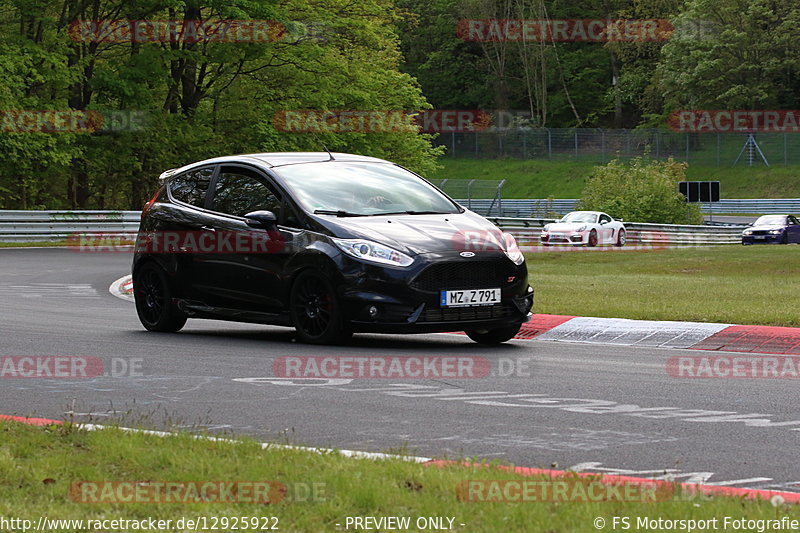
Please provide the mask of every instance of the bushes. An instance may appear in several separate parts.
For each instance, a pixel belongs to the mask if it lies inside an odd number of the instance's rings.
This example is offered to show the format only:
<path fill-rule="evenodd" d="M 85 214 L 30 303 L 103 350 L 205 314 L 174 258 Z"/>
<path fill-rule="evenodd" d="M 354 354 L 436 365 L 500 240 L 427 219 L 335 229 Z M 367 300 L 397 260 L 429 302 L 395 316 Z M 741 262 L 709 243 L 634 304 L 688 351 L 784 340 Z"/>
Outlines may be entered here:
<path fill-rule="evenodd" d="M 677 162 L 671 159 L 665 161 L 636 159 L 626 162 L 614 160 L 604 166 L 595 167 L 583 192 L 578 209 L 603 211 L 615 218 L 621 218 L 631 222 L 640 222 L 674 224 L 701 224 L 703 219 L 698 204 L 687 204 L 684 196 L 678 191 L 678 182 L 684 181 L 686 164 Z"/>

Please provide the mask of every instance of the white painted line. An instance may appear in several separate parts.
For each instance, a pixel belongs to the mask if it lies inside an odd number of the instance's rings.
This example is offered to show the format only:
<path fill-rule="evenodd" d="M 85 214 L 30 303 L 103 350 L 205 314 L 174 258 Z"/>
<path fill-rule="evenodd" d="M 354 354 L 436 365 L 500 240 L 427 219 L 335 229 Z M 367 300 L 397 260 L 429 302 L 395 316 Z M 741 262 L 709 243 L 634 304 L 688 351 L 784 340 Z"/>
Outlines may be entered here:
<path fill-rule="evenodd" d="M 730 326 L 730 324 L 704 323 L 672 321 L 656 321 L 587 317 L 576 317 L 536 337 L 536 340 L 607 344 L 630 346 L 676 348 L 688 348 Z"/>
<path fill-rule="evenodd" d="M 294 450 L 322 454 L 332 454 L 337 453 L 350 458 L 377 460 L 394 459 L 417 463 L 431 462 L 431 458 L 416 456 L 409 456 L 349 450 L 286 445 L 271 443 L 259 443 L 262 450 L 271 449 Z M 163 431 L 149 430 L 121 427 L 80 423 L 76 425 L 81 429 L 91 431 L 107 429 L 117 429 L 124 432 L 139 433 L 161 437 L 170 437 L 175 436 L 179 434 Z M 242 442 L 232 439 L 215 437 L 203 435 L 192 435 L 195 439 L 236 444 L 242 444 Z"/>
<path fill-rule="evenodd" d="M 109 288 L 109 292 L 113 295 L 119 298 L 130 302 L 134 302 L 134 298 L 132 294 L 123 291 L 123 285 L 124 285 L 132 281 L 132 275 L 127 275 L 120 278 L 113 282 Z"/>

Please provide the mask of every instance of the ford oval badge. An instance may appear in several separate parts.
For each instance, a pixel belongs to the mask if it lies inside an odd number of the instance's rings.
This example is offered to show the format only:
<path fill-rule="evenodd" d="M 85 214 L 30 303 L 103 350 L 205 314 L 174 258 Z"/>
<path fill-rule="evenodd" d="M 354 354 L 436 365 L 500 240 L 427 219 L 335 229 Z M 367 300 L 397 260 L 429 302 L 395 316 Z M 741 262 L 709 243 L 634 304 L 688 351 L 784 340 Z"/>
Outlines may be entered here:
<path fill-rule="evenodd" d="M 462 257 L 468 258 L 476 256 L 474 252 L 467 251 L 464 251 L 460 253 L 461 258 Z"/>

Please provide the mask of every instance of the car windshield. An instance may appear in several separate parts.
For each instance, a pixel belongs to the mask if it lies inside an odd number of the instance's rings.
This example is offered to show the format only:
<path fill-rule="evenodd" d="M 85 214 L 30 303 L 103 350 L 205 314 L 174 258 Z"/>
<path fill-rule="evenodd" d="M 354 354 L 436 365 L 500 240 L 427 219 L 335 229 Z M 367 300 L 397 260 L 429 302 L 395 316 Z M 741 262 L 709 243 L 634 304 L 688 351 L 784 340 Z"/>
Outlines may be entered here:
<path fill-rule="evenodd" d="M 765 215 L 767 216 L 762 216 L 755 221 L 754 225 L 786 225 L 786 217 L 781 215 Z"/>
<path fill-rule="evenodd" d="M 568 214 L 561 219 L 562 222 L 579 223 L 596 223 L 598 214 L 583 212 L 573 212 Z"/>
<path fill-rule="evenodd" d="M 379 163 L 339 162 L 330 162 L 289 165 L 274 168 L 304 209 L 313 213 L 343 216 L 370 216 L 390 214 L 444 214 L 461 212 L 459 207 L 442 193 L 419 177 L 395 165 Z"/>

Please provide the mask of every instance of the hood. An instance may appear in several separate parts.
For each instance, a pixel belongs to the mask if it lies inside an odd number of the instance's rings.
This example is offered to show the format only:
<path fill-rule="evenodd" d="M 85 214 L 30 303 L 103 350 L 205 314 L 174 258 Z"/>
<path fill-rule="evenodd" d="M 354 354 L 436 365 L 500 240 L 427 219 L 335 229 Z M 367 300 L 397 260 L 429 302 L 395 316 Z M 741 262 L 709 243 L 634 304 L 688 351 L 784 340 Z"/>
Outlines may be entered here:
<path fill-rule="evenodd" d="M 543 228 L 548 231 L 563 232 L 575 231 L 584 226 L 588 226 L 592 223 L 577 223 L 569 222 L 565 223 L 561 222 L 546 224 L 546 226 Z"/>
<path fill-rule="evenodd" d="M 757 225 L 751 226 L 745 229 L 745 231 L 748 230 L 764 231 L 780 229 L 785 229 L 786 226 L 779 224 L 770 224 L 768 225 Z"/>
<path fill-rule="evenodd" d="M 318 216 L 317 220 L 327 227 L 338 238 L 361 238 L 381 243 L 409 255 L 475 250 L 482 246 L 491 247 L 502 241 L 502 231 L 489 221 L 478 215 L 469 211 L 461 213 L 434 215 L 398 215 L 355 217 L 344 217 Z"/>

